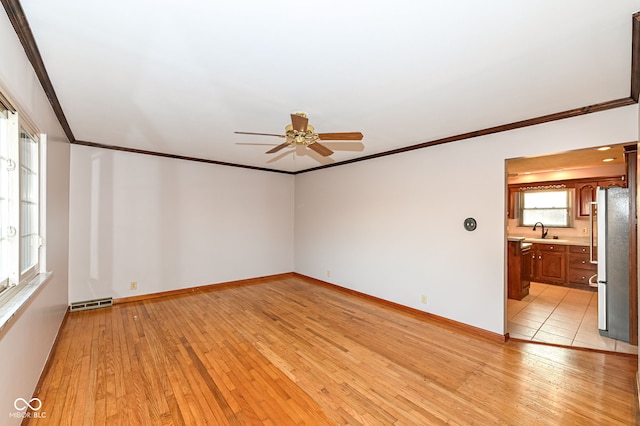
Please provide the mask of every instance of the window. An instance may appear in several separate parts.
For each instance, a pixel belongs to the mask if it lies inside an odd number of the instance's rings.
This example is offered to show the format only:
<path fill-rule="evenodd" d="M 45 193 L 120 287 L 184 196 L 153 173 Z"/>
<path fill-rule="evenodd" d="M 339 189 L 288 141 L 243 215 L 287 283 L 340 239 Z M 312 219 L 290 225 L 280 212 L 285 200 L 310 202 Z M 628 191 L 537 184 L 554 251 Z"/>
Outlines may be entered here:
<path fill-rule="evenodd" d="M 541 190 L 525 191 L 521 192 L 521 216 L 521 226 L 534 226 L 538 221 L 549 227 L 571 227 L 571 191 L 568 189 L 555 189 L 553 190 Z"/>
<path fill-rule="evenodd" d="M 0 293 L 8 286 L 9 270 L 9 243 L 8 234 L 9 228 L 8 213 L 9 209 L 8 205 L 9 189 L 9 164 L 7 134 L 7 115 L 8 111 L 4 109 L 0 109 Z"/>
<path fill-rule="evenodd" d="M 0 294 L 9 288 L 28 281 L 39 273 L 41 240 L 40 233 L 40 142 L 39 135 L 31 124 L 20 115 L 0 93 Z"/>
<path fill-rule="evenodd" d="M 39 261 L 40 236 L 39 229 L 39 145 L 37 140 L 25 131 L 21 129 L 20 142 L 20 219 L 19 223 L 20 233 L 20 277 L 36 275 Z"/>

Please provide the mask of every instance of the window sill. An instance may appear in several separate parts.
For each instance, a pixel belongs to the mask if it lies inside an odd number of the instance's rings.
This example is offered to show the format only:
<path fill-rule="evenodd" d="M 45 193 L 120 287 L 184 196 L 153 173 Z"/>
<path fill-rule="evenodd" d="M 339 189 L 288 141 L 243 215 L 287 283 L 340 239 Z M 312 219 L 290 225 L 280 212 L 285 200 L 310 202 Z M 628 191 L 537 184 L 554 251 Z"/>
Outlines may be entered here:
<path fill-rule="evenodd" d="M 5 299 L 0 306 L 0 331 L 2 331 L 5 327 L 26 303 L 30 301 L 35 294 L 44 284 L 50 280 L 53 272 L 39 273 L 38 275 L 25 285 L 21 285 L 9 290 L 12 294 L 7 294 Z"/>

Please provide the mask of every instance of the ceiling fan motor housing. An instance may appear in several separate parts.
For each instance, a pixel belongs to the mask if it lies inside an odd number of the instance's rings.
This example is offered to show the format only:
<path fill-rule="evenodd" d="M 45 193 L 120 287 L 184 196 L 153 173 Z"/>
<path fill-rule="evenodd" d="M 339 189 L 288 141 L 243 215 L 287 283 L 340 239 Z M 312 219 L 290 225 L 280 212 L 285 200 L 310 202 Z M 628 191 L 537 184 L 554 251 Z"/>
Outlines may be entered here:
<path fill-rule="evenodd" d="M 290 124 L 286 126 L 286 133 L 287 141 L 291 143 L 301 144 L 307 146 L 314 143 L 318 140 L 318 136 L 315 132 L 313 125 L 307 125 L 306 131 L 300 131 L 294 130 L 292 125 Z"/>

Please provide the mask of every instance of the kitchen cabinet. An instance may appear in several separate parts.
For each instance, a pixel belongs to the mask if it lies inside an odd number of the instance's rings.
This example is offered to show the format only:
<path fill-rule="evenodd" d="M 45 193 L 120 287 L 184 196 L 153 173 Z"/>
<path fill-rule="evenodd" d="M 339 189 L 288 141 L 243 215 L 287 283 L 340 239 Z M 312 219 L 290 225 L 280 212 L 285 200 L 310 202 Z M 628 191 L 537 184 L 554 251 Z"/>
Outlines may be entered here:
<path fill-rule="evenodd" d="M 589 278 L 597 273 L 597 265 L 590 262 L 590 251 L 588 246 L 569 246 L 568 263 L 568 284 L 571 286 L 581 287 L 587 289 L 592 289 L 589 286 Z"/>
<path fill-rule="evenodd" d="M 531 267 L 530 280 L 538 282 L 565 285 L 567 276 L 566 273 L 566 266 L 567 246 L 554 244 L 533 244 L 530 251 Z"/>
<path fill-rule="evenodd" d="M 530 284 L 530 244 L 523 245 L 520 241 L 509 241 L 508 246 L 508 298 L 513 299 L 520 300 L 529 294 Z"/>
<path fill-rule="evenodd" d="M 623 176 L 619 177 L 607 178 L 598 179 L 597 187 L 598 186 L 603 188 L 615 186 L 618 187 L 627 187 L 627 183 Z"/>
<path fill-rule="evenodd" d="M 624 176 L 614 176 L 612 177 L 607 177 L 540 182 L 512 184 L 508 185 L 507 200 L 506 206 L 508 219 L 514 219 L 518 218 L 519 203 L 518 203 L 520 191 L 531 189 L 544 189 L 556 185 L 562 185 L 567 188 L 575 188 L 575 216 L 580 219 L 584 219 L 589 217 L 590 203 L 595 201 L 596 191 L 597 187 L 602 187 L 604 188 L 614 186 L 627 187 L 627 183 Z"/>
<path fill-rule="evenodd" d="M 587 183 L 576 184 L 576 195 L 577 199 L 576 206 L 576 216 L 579 218 L 588 218 L 590 213 L 591 202 L 595 201 L 595 197 L 597 185 L 597 182 L 585 182 Z"/>
<path fill-rule="evenodd" d="M 603 187 L 603 188 L 615 186 L 626 187 L 626 182 L 622 176 L 621 177 L 599 178 L 598 180 L 588 181 L 577 181 L 575 185 L 576 201 L 576 218 L 588 218 L 590 210 L 590 203 L 596 201 L 596 193 L 597 187 Z"/>
<path fill-rule="evenodd" d="M 519 188 L 510 185 L 508 188 L 507 207 L 507 217 L 510 219 L 517 219 L 519 216 L 518 207 L 519 205 L 518 198 L 520 195 Z"/>

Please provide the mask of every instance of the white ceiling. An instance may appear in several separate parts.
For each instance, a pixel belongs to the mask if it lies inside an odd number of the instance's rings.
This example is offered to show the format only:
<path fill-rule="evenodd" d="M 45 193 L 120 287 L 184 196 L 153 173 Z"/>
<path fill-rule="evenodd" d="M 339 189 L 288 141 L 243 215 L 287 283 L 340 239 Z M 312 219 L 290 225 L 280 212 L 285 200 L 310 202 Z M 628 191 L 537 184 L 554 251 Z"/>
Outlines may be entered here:
<path fill-rule="evenodd" d="M 302 150 L 284 155 L 263 153 L 282 141 L 278 138 L 234 135 L 234 131 L 283 133 L 291 112 L 305 111 L 317 132 L 362 131 L 364 150 L 335 152 L 331 158 L 337 162 L 468 132 L 630 96 L 632 14 L 640 7 L 638 0 L 543 0 L 525 3 L 506 0 L 408 1 L 269 1 L 125 0 L 91 1 L 65 0 L 20 0 L 65 115 L 77 140 L 287 171 L 302 170 L 322 164 Z M 338 150 L 341 143 L 326 144 Z"/>

